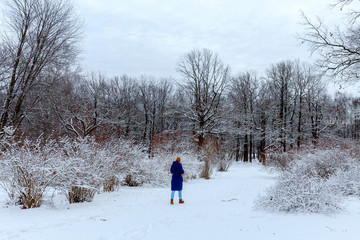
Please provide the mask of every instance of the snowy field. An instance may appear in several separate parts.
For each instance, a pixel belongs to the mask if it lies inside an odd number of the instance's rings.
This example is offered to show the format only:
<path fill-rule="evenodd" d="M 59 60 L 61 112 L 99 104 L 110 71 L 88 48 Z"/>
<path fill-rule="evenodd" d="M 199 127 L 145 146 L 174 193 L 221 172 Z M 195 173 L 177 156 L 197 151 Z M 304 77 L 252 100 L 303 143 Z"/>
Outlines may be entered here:
<path fill-rule="evenodd" d="M 92 203 L 74 204 L 70 205 L 66 203 L 65 199 L 56 198 L 55 206 L 46 205 L 37 209 L 21 210 L 17 207 L 4 207 L 6 196 L 4 192 L 0 192 L 0 240 L 73 240 L 134 240 L 138 239 L 169 240 L 182 240 L 243 239 L 269 240 L 273 239 L 294 240 L 314 239 L 319 240 L 359 239 L 360 233 L 359 221 L 360 215 L 360 199 L 349 199 L 346 204 L 346 210 L 335 215 L 271 213 L 254 209 L 254 199 L 269 186 L 274 183 L 274 176 L 263 170 L 261 165 L 253 164 L 243 164 L 239 163 L 233 165 L 227 173 L 216 173 L 211 181 L 200 179 L 184 183 L 183 196 L 186 204 L 179 205 L 176 198 L 176 204 L 169 205 L 170 189 L 144 187 L 138 188 L 122 187 L 119 191 L 97 195 Z"/>

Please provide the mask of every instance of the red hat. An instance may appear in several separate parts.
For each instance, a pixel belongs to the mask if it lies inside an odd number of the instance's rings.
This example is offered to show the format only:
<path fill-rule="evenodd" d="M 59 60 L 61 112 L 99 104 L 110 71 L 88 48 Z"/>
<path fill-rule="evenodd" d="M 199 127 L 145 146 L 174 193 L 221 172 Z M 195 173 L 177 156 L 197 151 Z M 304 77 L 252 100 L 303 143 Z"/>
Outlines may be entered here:
<path fill-rule="evenodd" d="M 180 159 L 182 158 L 178 157 L 177 156 L 176 161 L 180 162 L 182 160 Z"/>

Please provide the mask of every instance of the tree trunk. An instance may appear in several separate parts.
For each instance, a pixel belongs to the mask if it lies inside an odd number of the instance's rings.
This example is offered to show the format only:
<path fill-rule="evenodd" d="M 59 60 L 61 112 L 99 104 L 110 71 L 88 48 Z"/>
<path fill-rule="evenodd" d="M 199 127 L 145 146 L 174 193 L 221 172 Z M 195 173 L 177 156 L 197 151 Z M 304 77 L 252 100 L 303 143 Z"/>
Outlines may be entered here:
<path fill-rule="evenodd" d="M 249 162 L 252 162 L 253 158 L 252 156 L 253 154 L 253 135 L 251 132 L 250 136 L 249 147 Z"/>
<path fill-rule="evenodd" d="M 243 160 L 244 162 L 248 162 L 249 160 L 249 156 L 248 141 L 248 134 L 245 135 L 244 143 L 243 148 L 244 146 L 243 153 Z"/>
<path fill-rule="evenodd" d="M 297 133 L 298 131 L 297 142 L 297 148 L 299 149 L 301 144 L 302 138 L 302 134 L 301 130 L 302 124 L 302 98 L 300 95 L 299 104 L 299 109 L 298 124 Z"/>
<path fill-rule="evenodd" d="M 240 157 L 240 137 L 241 136 L 237 135 L 236 140 L 235 153 L 235 157 L 236 161 L 239 161 Z"/>

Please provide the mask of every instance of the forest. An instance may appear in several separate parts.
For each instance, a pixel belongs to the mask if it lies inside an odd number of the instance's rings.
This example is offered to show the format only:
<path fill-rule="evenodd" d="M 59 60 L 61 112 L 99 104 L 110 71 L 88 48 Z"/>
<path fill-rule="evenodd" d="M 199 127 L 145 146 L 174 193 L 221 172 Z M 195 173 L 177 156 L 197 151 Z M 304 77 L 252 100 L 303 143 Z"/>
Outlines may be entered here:
<path fill-rule="evenodd" d="M 283 169 L 302 151 L 338 149 L 354 154 L 359 139 L 360 117 L 360 98 L 340 92 L 331 95 L 328 91 L 329 82 L 335 79 L 342 84 L 357 82 L 359 61 L 358 11 L 351 12 L 347 30 L 337 29 L 332 31 L 318 19 L 314 21 L 303 14 L 305 32 L 299 34 L 299 40 L 308 45 L 310 50 L 319 56 L 315 63 L 309 63 L 296 59 L 285 60 L 271 64 L 260 74 L 250 69 L 235 74 L 214 50 L 206 49 L 194 49 L 181 55 L 175 68 L 180 77 L 176 79 L 168 77 L 160 78 L 149 75 L 131 76 L 126 74 L 119 76 L 108 76 L 100 72 L 84 73 L 79 63 L 82 23 L 71 4 L 64 0 L 10 0 L 6 6 L 6 28 L 1 31 L 0 50 L 0 136 L 1 145 L 0 183 L 9 195 L 9 202 L 21 205 L 25 208 L 39 207 L 46 189 L 53 187 L 62 191 L 70 202 L 91 201 L 95 193 L 101 191 L 112 191 L 120 185 L 136 186 L 148 183 L 163 185 L 167 182 L 167 169 L 177 155 L 187 159 L 188 179 L 200 177 L 209 178 L 215 169 L 225 171 L 233 161 L 256 162 Z M 352 5 L 352 0 L 338 0 L 334 5 L 335 10 Z M 148 173 L 144 165 L 154 168 L 155 172 Z"/>

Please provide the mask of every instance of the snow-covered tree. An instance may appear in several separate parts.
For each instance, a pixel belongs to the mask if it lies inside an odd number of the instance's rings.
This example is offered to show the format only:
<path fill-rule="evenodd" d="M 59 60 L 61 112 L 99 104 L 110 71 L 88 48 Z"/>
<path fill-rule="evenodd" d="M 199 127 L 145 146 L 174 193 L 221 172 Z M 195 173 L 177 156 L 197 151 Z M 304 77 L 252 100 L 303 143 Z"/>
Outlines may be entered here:
<path fill-rule="evenodd" d="M 43 96 L 44 91 L 52 86 L 45 86 L 48 78 L 60 79 L 65 74 L 73 67 L 79 51 L 77 45 L 80 33 L 81 25 L 72 6 L 68 1 L 62 0 L 11 0 L 7 2 L 6 22 L 5 26 L 7 30 L 2 32 L 1 52 L 6 54 L 6 58 L 0 61 L 2 65 L 0 68 L 1 77 L 2 105 L 0 119 L 0 128 L 1 132 L 7 126 L 12 126 L 17 130 L 26 117 L 28 112 L 32 110 Z"/>
<path fill-rule="evenodd" d="M 208 49 L 194 50 L 187 53 L 179 60 L 177 70 L 181 75 L 183 79 L 180 84 L 184 92 L 186 93 L 187 103 L 189 107 L 185 116 L 193 122 L 193 130 L 196 134 L 198 145 L 201 148 L 204 142 L 205 133 L 210 132 L 219 124 L 219 119 L 221 116 L 221 112 L 219 110 L 223 95 L 230 77 L 230 67 L 225 65 L 220 59 L 217 54 Z"/>

